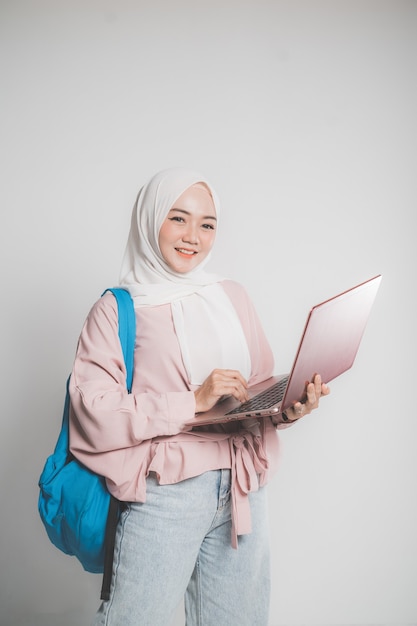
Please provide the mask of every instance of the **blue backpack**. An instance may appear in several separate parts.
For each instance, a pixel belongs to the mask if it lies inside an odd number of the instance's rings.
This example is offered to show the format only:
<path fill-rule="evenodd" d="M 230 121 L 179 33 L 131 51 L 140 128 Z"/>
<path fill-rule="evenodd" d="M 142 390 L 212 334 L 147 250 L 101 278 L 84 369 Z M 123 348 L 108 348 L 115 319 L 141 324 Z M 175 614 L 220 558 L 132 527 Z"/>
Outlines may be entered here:
<path fill-rule="evenodd" d="M 110 585 L 115 531 L 119 515 L 119 502 L 108 493 L 104 478 L 92 472 L 74 458 L 69 451 L 69 413 L 70 401 L 68 389 L 70 383 L 68 378 L 61 430 L 53 453 L 47 459 L 39 480 L 39 489 L 38 510 L 50 541 L 61 551 L 78 559 L 86 571 L 96 573 L 104 573 L 101 599 L 108 599 Z M 127 370 L 126 384 L 130 394 L 133 377 L 133 357 L 136 332 L 135 316 L 132 298 L 127 290 L 117 288 L 105 290 L 111 291 L 116 298 L 118 307 L 119 335 Z"/>

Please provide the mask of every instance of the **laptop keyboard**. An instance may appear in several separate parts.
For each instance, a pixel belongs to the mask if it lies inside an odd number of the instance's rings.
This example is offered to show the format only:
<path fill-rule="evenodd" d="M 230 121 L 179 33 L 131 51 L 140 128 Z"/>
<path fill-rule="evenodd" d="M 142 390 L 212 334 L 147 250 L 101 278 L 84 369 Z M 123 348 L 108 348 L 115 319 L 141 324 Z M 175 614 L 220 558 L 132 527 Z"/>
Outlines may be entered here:
<path fill-rule="evenodd" d="M 226 414 L 229 415 L 248 412 L 248 413 L 259 410 L 267 409 L 281 401 L 288 381 L 288 376 L 287 376 L 265 390 Z"/>

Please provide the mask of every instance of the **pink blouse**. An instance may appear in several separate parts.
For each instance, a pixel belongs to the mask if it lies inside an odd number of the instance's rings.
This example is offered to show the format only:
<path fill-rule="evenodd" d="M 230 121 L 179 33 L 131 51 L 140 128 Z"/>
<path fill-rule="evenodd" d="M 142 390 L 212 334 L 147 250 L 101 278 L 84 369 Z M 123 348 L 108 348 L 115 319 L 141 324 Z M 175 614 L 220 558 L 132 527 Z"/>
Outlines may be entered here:
<path fill-rule="evenodd" d="M 131 395 L 126 390 L 126 371 L 118 335 L 117 303 L 111 293 L 106 293 L 92 308 L 81 332 L 70 382 L 71 409 L 70 420 L 70 448 L 75 457 L 96 473 L 105 476 L 110 492 L 119 500 L 146 502 L 146 477 L 151 471 L 156 473 L 161 484 L 172 484 L 210 470 L 225 468 L 231 469 L 233 514 L 232 543 L 237 547 L 237 535 L 251 532 L 251 518 L 247 494 L 267 482 L 269 476 L 275 469 L 278 456 L 278 439 L 276 429 L 269 418 L 209 427 L 198 427 L 198 416 L 194 417 L 197 427 L 192 429 L 184 423 L 195 414 L 194 390 L 188 382 L 174 328 L 170 304 L 136 309 L 137 334 L 135 349 L 135 368 Z M 222 285 L 237 311 L 249 346 L 252 368 L 249 384 L 254 384 L 272 376 L 273 356 L 255 310 L 245 290 L 235 282 L 223 280 Z"/>

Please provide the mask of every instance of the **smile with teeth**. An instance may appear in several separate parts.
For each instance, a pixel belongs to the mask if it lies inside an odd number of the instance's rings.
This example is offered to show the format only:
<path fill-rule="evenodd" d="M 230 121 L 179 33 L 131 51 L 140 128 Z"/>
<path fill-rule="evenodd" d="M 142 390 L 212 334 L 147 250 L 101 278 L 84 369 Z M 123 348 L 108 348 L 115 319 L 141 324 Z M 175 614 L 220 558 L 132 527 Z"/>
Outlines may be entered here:
<path fill-rule="evenodd" d="M 187 256 L 191 256 L 195 254 L 197 254 L 197 252 L 192 250 L 188 250 L 183 248 L 175 248 L 178 253 L 183 254 Z"/>

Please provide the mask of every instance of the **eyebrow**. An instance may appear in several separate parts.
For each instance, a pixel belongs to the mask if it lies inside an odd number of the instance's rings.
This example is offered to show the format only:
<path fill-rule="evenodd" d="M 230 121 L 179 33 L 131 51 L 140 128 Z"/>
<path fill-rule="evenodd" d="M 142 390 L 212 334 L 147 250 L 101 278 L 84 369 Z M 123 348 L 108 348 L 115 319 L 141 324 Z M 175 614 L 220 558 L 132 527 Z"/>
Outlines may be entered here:
<path fill-rule="evenodd" d="M 183 209 L 173 207 L 173 208 L 170 209 L 170 213 L 172 211 L 176 211 L 190 216 L 191 214 L 191 213 Z M 216 221 L 217 221 L 217 217 L 215 216 L 207 215 L 209 216 L 203 216 L 202 219 L 210 219 Z"/>

